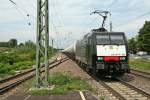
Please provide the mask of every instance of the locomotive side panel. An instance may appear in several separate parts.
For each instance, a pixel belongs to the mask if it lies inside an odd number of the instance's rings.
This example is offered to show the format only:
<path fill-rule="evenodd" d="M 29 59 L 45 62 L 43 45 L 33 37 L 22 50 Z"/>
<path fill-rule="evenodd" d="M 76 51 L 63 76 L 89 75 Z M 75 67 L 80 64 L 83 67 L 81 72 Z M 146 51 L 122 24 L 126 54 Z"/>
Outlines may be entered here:
<path fill-rule="evenodd" d="M 86 50 L 86 42 L 83 38 L 83 40 L 78 41 L 76 45 L 76 60 L 80 62 L 80 63 L 84 63 L 87 64 Z"/>

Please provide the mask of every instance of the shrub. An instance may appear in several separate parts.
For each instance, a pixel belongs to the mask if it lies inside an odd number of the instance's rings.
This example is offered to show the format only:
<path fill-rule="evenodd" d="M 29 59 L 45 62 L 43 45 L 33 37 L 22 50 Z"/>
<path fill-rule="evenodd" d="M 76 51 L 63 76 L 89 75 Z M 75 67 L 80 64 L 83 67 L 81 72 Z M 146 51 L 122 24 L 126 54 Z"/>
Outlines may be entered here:
<path fill-rule="evenodd" d="M 73 79 L 69 76 L 71 76 L 70 73 L 65 73 L 67 72 L 61 73 L 58 72 L 56 73 L 51 77 L 49 78 L 49 82 L 52 84 L 58 85 L 62 85 L 66 84 L 72 80 Z"/>
<path fill-rule="evenodd" d="M 22 70 L 26 69 L 31 68 L 31 66 L 35 63 L 30 61 L 29 61 L 25 61 L 23 62 L 19 62 L 12 65 L 6 64 L 0 64 L 0 73 L 3 74 L 14 74 L 16 70 Z"/>
<path fill-rule="evenodd" d="M 20 60 L 19 56 L 18 56 L 14 53 L 1 53 L 0 55 L 0 59 L 1 63 L 6 63 L 4 64 L 9 63 L 11 65 L 12 65 Z"/>

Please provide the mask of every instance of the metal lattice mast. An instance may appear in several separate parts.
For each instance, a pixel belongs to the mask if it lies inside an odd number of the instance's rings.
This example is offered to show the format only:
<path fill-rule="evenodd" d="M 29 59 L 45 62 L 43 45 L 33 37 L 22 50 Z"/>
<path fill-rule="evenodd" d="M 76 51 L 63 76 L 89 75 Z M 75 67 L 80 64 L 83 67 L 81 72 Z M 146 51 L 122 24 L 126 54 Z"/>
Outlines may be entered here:
<path fill-rule="evenodd" d="M 39 87 L 42 85 L 48 85 L 48 54 L 49 38 L 49 18 L 48 20 L 49 15 L 48 2 L 48 0 L 37 0 L 37 40 L 36 55 L 36 86 Z M 45 80 L 43 81 L 41 76 L 40 69 L 42 61 L 42 59 L 44 59 L 45 65 L 45 73 L 44 78 Z"/>

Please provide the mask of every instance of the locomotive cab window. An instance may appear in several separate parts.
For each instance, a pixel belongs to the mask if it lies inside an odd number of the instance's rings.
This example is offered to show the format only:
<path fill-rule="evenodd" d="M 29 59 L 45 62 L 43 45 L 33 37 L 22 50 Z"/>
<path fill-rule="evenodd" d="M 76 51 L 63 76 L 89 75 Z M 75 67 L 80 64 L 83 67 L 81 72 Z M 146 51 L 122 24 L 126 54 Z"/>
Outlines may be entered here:
<path fill-rule="evenodd" d="M 109 34 L 100 34 L 96 36 L 97 45 L 98 44 L 110 44 L 110 41 Z"/>
<path fill-rule="evenodd" d="M 124 39 L 123 35 L 119 34 L 121 35 L 113 35 L 115 34 L 111 35 L 110 34 L 111 44 L 124 44 L 125 42 L 124 43 Z"/>

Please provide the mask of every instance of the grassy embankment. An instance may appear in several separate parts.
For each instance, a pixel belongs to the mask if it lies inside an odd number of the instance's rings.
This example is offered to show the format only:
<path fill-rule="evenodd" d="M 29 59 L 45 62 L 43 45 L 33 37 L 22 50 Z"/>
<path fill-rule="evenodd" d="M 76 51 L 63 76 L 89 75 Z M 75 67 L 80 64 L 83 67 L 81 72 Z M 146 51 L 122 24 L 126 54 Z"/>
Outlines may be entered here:
<path fill-rule="evenodd" d="M 29 92 L 30 94 L 35 95 L 42 95 L 57 94 L 63 94 L 67 92 L 69 90 L 84 90 L 95 91 L 85 80 L 81 80 L 81 78 L 79 77 L 75 77 L 70 74 L 72 73 L 66 72 L 60 72 L 58 73 L 59 72 L 55 73 L 49 77 L 49 84 L 50 82 L 53 86 L 54 84 L 54 88 L 53 90 L 43 89 L 38 90 L 38 89 L 33 90 Z"/>
<path fill-rule="evenodd" d="M 35 64 L 36 48 L 35 44 L 30 41 L 29 41 L 24 44 L 25 45 L 14 47 L 16 48 L 0 48 L 0 75 L 2 76 L 6 74 L 14 74 L 17 72 L 15 71 L 27 69 L 33 67 L 31 66 Z M 50 58 L 52 55 L 50 52 L 49 54 Z M 50 48 L 49 51 L 51 50 Z"/>
<path fill-rule="evenodd" d="M 142 59 L 131 59 L 129 62 L 131 68 L 142 70 L 145 70 L 150 71 L 150 60 Z"/>

